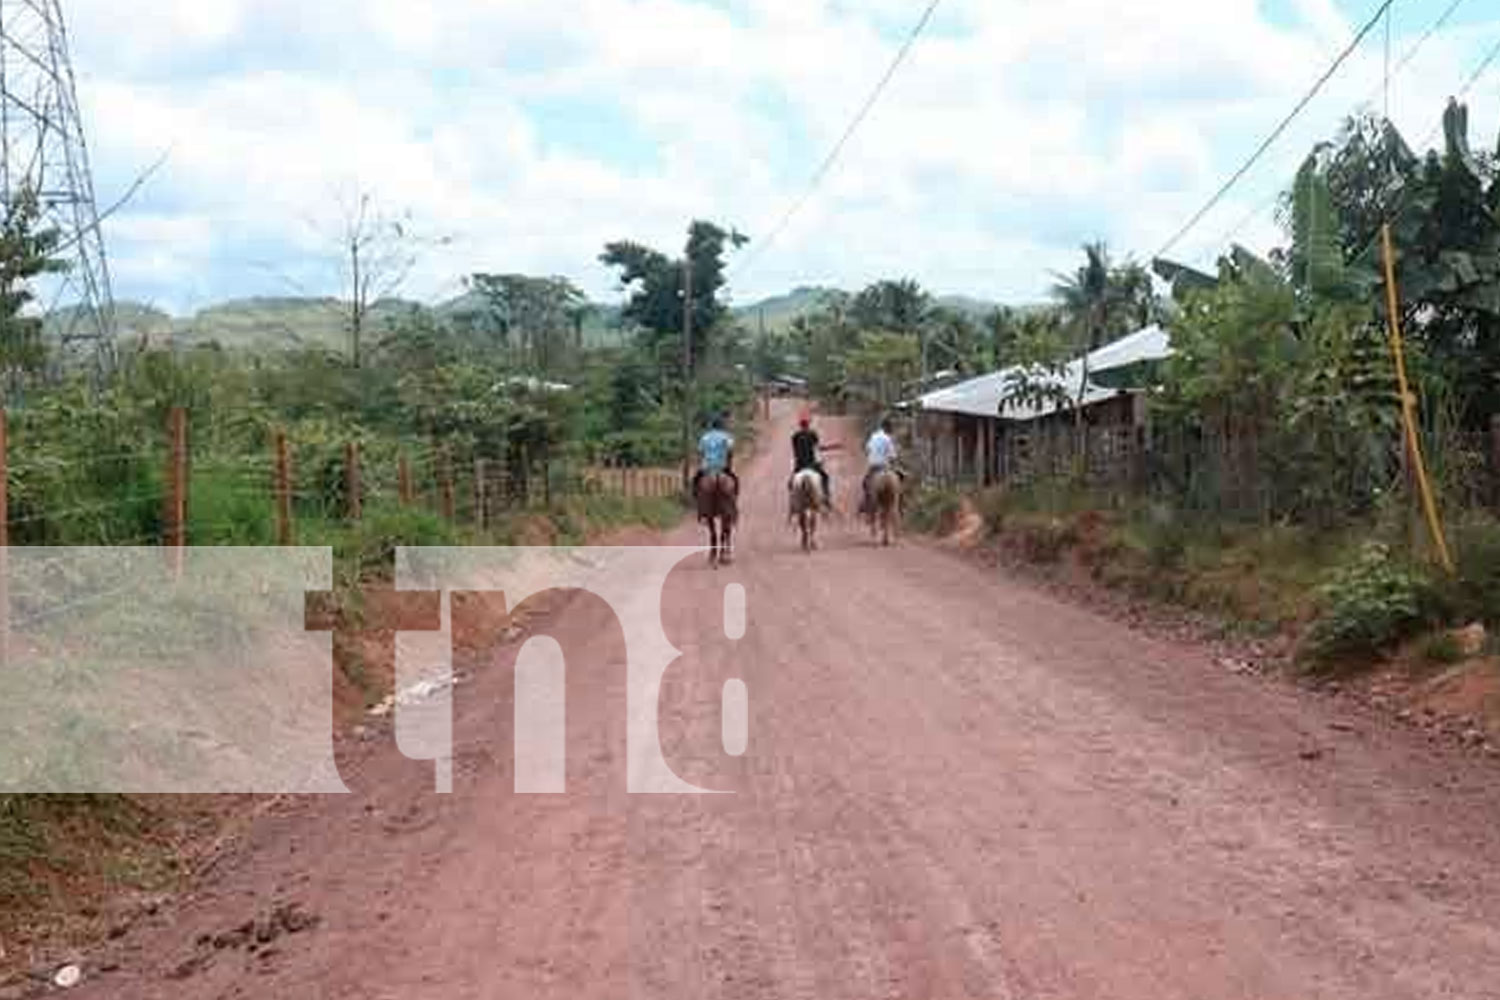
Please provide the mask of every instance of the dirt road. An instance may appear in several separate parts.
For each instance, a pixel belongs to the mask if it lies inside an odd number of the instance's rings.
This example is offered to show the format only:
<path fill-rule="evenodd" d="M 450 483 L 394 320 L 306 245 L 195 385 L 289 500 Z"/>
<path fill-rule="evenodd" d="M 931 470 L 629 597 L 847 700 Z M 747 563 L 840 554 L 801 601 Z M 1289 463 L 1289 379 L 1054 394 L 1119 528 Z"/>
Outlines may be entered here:
<path fill-rule="evenodd" d="M 718 749 L 718 691 L 668 684 L 660 703 L 667 756 L 681 775 L 737 794 L 702 797 L 626 795 L 622 680 L 605 670 L 570 690 L 570 794 L 512 795 L 507 657 L 476 677 L 457 706 L 455 794 L 430 795 L 431 767 L 406 762 L 385 741 L 355 745 L 344 760 L 353 796 L 297 800 L 263 819 L 197 894 L 123 939 L 115 972 L 91 975 L 73 995 L 95 998 L 675 998 L 1096 998 L 1156 1000 L 1500 997 L 1500 772 L 1272 683 L 1226 673 L 1197 649 L 1161 643 L 915 540 L 886 551 L 835 525 L 814 557 L 803 556 L 783 522 L 784 434 L 792 411 L 780 408 L 768 446 L 745 474 L 747 517 L 736 566 L 717 575 L 695 566 L 672 578 L 671 624 L 688 654 L 718 648 L 722 584 L 739 580 L 748 592 L 750 630 L 732 654 L 751 691 L 750 751 L 737 762 Z M 288 901 L 319 921 L 255 950 L 225 932 Z M 609 657 L 606 638 L 585 609 L 567 623 L 581 657 Z M 850 485 L 853 459 L 835 464 L 836 485 Z"/>

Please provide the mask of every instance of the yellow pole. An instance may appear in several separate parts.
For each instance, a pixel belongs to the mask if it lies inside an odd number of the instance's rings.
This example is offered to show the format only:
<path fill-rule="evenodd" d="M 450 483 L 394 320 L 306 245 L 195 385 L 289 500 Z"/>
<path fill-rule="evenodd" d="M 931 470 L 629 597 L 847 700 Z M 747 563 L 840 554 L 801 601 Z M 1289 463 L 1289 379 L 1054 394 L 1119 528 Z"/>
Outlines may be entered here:
<path fill-rule="evenodd" d="M 1441 564 L 1450 575 L 1454 572 L 1454 566 L 1440 522 L 1433 490 L 1426 471 L 1414 414 L 1415 400 L 1410 391 L 1406 371 L 1398 311 L 1399 307 L 1389 222 L 1384 223 L 1381 230 L 1390 338 L 1400 395 L 1406 446 L 1414 468 L 1426 522 Z"/>

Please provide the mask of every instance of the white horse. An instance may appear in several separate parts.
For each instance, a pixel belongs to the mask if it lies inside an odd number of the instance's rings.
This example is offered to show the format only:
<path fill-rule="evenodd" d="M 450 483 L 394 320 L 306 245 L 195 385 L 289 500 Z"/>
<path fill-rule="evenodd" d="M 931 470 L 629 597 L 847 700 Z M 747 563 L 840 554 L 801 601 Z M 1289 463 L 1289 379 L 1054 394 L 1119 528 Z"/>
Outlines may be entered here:
<path fill-rule="evenodd" d="M 816 534 L 818 514 L 825 504 L 821 476 L 816 469 L 806 468 L 793 475 L 791 493 L 791 512 L 798 522 L 803 552 L 811 552 L 816 546 Z"/>

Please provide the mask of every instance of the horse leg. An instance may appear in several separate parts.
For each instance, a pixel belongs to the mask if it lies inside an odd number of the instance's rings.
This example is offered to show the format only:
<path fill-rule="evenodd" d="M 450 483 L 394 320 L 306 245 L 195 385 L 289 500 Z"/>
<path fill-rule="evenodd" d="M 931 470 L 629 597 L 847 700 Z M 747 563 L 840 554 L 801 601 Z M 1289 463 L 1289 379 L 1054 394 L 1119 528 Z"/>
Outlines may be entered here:
<path fill-rule="evenodd" d="M 732 519 L 725 518 L 721 526 L 720 533 L 720 565 L 730 565 L 733 561 L 733 551 L 732 544 L 734 523 Z"/>
<path fill-rule="evenodd" d="M 717 568 L 719 560 L 719 540 L 717 518 L 710 516 L 705 520 L 709 531 L 709 562 L 712 567 Z"/>

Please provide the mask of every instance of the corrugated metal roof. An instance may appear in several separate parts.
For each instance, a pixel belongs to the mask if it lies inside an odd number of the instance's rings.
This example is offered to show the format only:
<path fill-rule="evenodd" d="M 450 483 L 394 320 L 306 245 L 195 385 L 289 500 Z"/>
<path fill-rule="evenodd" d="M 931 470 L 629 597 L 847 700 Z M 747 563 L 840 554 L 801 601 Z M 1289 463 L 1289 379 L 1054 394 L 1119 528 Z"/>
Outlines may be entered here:
<path fill-rule="evenodd" d="M 1006 419 L 1022 421 L 1036 419 L 1056 411 L 1058 407 L 1051 402 L 1036 406 L 1011 404 L 1001 408 L 1013 380 L 1022 370 L 1018 367 L 1011 367 L 975 378 L 919 397 L 916 404 L 922 411 L 952 413 L 986 417 L 1001 416 Z M 1090 375 L 1143 362 L 1164 359 L 1172 354 L 1168 333 L 1158 326 L 1152 325 L 1102 347 L 1087 356 Z M 1075 396 L 1082 377 L 1082 358 L 1069 363 L 1060 377 L 1051 380 L 1071 396 Z M 1114 397 L 1119 390 L 1091 384 L 1082 399 L 1085 406 Z"/>

